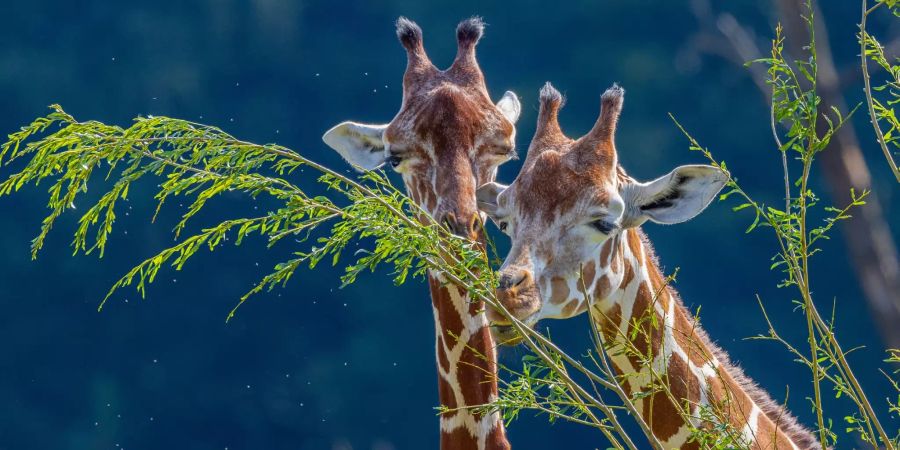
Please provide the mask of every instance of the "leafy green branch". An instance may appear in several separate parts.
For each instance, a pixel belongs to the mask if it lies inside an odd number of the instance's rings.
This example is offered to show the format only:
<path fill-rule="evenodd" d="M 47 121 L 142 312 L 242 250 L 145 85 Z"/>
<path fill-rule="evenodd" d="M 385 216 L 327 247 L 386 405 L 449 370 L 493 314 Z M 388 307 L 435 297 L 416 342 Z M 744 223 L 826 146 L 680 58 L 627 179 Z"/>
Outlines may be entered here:
<path fill-rule="evenodd" d="M 816 92 L 817 78 L 816 51 L 812 9 L 807 3 L 808 16 L 803 17 L 812 38 L 805 57 L 790 62 L 783 53 L 784 40 L 781 27 L 777 27 L 770 57 L 755 62 L 767 65 L 768 84 L 772 90 L 771 124 L 776 144 L 781 155 L 785 187 L 784 209 L 756 201 L 728 171 L 725 163 L 716 160 L 709 150 L 704 148 L 672 117 L 678 127 L 689 140 L 690 149 L 701 153 L 713 164 L 729 174 L 726 192 L 719 197 L 724 200 L 735 195 L 740 201 L 734 211 L 748 210 L 754 214 L 747 233 L 760 226 L 771 227 L 780 249 L 773 257 L 772 269 L 780 269 L 785 277 L 778 286 L 796 288 L 801 298 L 798 305 L 805 315 L 809 352 L 806 356 L 779 335 L 766 315 L 768 334 L 760 337 L 781 342 L 803 364 L 811 369 L 814 395 L 812 403 L 817 418 L 819 439 L 826 446 L 834 442 L 837 436 L 828 426 L 822 402 L 821 381 L 826 380 L 832 383 L 836 397 L 850 398 L 858 412 L 845 417 L 850 429 L 856 431 L 864 442 L 893 449 L 894 444 L 886 432 L 846 358 L 849 352 L 842 349 L 834 332 L 833 323 L 823 319 L 813 300 L 810 278 L 810 258 L 821 250 L 817 244 L 826 239 L 836 223 L 850 219 L 852 210 L 864 204 L 868 192 L 850 192 L 851 201 L 843 207 L 825 207 L 820 209 L 824 222 L 818 226 L 811 224 L 810 215 L 820 201 L 809 185 L 811 170 L 818 153 L 826 149 L 835 133 L 848 119 L 833 107 L 829 115 L 820 111 L 820 99 Z M 791 180 L 789 158 L 800 164 L 800 175 Z M 787 129 L 782 140 L 774 126 L 778 122 Z"/>
<path fill-rule="evenodd" d="M 386 263 L 393 268 L 395 284 L 430 272 L 439 273 L 448 282 L 465 289 L 474 301 L 481 301 L 503 313 L 524 336 L 526 343 L 554 376 L 553 395 L 568 399 L 568 407 L 560 407 L 558 402 L 545 403 L 548 413 L 592 423 L 601 428 L 616 448 L 638 449 L 616 418 L 615 409 L 604 402 L 595 388 L 580 386 L 570 368 L 604 387 L 616 389 L 617 385 L 593 374 L 580 362 L 562 352 L 552 341 L 510 316 L 495 297 L 496 280 L 483 245 L 456 236 L 431 221 L 427 214 L 395 187 L 381 172 L 367 172 L 353 179 L 310 160 L 293 151 L 274 144 L 261 145 L 240 140 L 217 128 L 167 117 L 140 117 L 127 129 L 94 121 L 80 122 L 54 104 L 51 113 L 14 132 L 0 148 L 0 165 L 8 167 L 17 161 L 25 165 L 0 184 L 0 195 L 10 195 L 26 186 L 50 181 L 48 214 L 31 249 L 35 258 L 57 219 L 83 201 L 91 203 L 79 220 L 72 244 L 74 253 L 104 252 L 117 217 L 115 212 L 120 200 L 127 199 L 132 185 L 145 177 L 157 181 L 155 219 L 168 199 L 178 197 L 190 199 L 190 204 L 172 231 L 177 243 L 140 262 L 113 285 L 100 305 L 101 309 L 117 290 L 132 285 L 143 295 L 164 267 L 180 270 L 199 250 L 213 251 L 230 240 L 237 246 L 252 235 L 265 238 L 270 246 L 288 236 L 310 246 L 277 265 L 237 302 L 228 319 L 251 295 L 285 285 L 302 266 L 313 268 L 324 259 L 336 266 L 352 241 L 371 237 L 374 243 L 370 250 L 354 252 L 352 261 L 344 264 L 343 285 L 354 283 L 359 275 Z M 212 200 L 226 192 L 241 193 L 252 199 L 264 194 L 277 205 L 260 215 L 230 218 L 184 238 L 188 223 Z M 328 195 L 311 196 L 286 178 L 303 172 L 302 166 L 321 174 L 315 179 Z M 98 183 L 103 193 L 93 202 L 87 194 Z M 312 239 L 317 229 L 328 227 L 324 235 Z M 97 183 L 97 168 L 103 168 L 104 178 Z"/>
<path fill-rule="evenodd" d="M 861 0 L 862 11 L 859 27 L 858 39 L 860 46 L 860 56 L 866 102 L 870 119 L 876 139 L 896 180 L 900 183 L 900 171 L 894 159 L 894 155 L 900 147 L 900 124 L 894 110 L 893 106 L 900 101 L 900 65 L 893 64 L 885 54 L 884 48 L 876 38 L 867 32 L 867 20 L 869 16 L 883 6 L 888 7 L 895 16 L 900 16 L 900 7 L 896 0 L 879 0 L 871 7 L 867 7 L 867 0 Z M 869 68 L 870 61 L 881 67 L 887 75 L 887 79 L 880 85 L 872 86 Z M 885 92 L 889 98 L 883 102 L 875 97 L 872 91 Z M 888 131 L 883 131 L 881 123 L 886 125 Z"/>

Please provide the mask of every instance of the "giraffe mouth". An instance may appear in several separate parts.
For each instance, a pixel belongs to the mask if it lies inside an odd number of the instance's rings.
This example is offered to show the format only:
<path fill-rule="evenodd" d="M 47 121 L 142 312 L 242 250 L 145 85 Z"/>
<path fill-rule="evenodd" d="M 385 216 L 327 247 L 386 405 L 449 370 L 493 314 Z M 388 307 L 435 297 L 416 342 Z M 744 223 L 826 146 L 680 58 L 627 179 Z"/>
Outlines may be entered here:
<path fill-rule="evenodd" d="M 523 341 L 523 337 L 518 333 L 512 325 L 496 325 L 491 327 L 491 332 L 497 344 L 503 346 L 514 346 L 519 344 Z"/>
<path fill-rule="evenodd" d="M 515 346 L 520 344 L 525 339 L 516 329 L 512 324 L 495 324 L 490 326 L 490 330 L 496 343 L 501 346 Z M 532 329 L 537 321 L 536 314 L 534 314 L 521 320 L 528 327 Z"/>

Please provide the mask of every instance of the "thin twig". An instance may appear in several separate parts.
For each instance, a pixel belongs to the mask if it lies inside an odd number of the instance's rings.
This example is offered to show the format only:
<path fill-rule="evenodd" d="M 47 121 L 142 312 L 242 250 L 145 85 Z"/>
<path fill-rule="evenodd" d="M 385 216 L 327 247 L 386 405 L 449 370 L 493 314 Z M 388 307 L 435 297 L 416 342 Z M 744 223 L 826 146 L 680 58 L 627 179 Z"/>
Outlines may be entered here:
<path fill-rule="evenodd" d="M 877 142 L 881 148 L 891 170 L 898 182 L 900 182 L 900 170 L 894 160 L 891 152 L 888 147 L 878 121 L 874 106 L 874 102 L 868 68 L 867 45 L 868 35 L 866 31 L 867 16 L 884 3 L 880 1 L 868 11 L 866 0 L 862 0 L 862 14 L 859 26 L 860 32 L 859 36 L 860 46 L 860 52 L 862 75 L 867 106 L 871 124 L 875 133 Z M 873 46 L 878 44 L 873 41 Z"/>

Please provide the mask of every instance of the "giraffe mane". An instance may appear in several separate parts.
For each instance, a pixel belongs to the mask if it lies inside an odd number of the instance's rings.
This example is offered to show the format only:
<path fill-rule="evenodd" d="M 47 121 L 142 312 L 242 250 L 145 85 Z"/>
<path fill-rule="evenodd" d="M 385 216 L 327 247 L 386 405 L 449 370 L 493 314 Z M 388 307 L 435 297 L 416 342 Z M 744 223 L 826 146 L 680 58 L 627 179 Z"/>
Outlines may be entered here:
<path fill-rule="evenodd" d="M 799 421 L 783 404 L 777 402 L 739 367 L 736 363 L 732 362 L 728 354 L 713 341 L 691 314 L 686 314 L 689 324 L 696 333 L 701 343 L 706 346 L 716 359 L 720 362 L 720 366 L 733 378 L 738 385 L 773 423 L 781 430 L 802 450 L 822 450 L 822 446 L 811 431 L 803 425 Z M 645 232 L 639 226 L 636 230 L 645 249 L 648 262 L 659 270 L 661 266 L 655 251 Z M 689 312 L 678 292 L 671 284 L 667 284 L 666 288 L 670 297 L 675 301 L 677 306 L 682 308 Z M 619 174 L 620 178 L 630 179 L 620 167 Z"/>

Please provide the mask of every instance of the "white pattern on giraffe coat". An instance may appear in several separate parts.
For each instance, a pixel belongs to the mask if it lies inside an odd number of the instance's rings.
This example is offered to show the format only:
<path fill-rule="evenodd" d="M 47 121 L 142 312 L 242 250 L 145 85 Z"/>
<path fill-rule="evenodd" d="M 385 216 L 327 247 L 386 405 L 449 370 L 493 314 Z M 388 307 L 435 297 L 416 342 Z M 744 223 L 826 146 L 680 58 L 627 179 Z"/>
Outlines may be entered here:
<path fill-rule="evenodd" d="M 456 400 L 458 409 L 455 415 L 440 415 L 440 426 L 442 431 L 448 433 L 461 427 L 466 429 L 470 434 L 478 439 L 478 449 L 485 449 L 485 441 L 491 430 L 503 425 L 499 412 L 494 412 L 478 418 L 464 407 L 481 406 L 479 405 L 466 405 L 461 386 L 457 377 L 457 371 L 463 351 L 474 333 L 490 326 L 484 314 L 471 315 L 468 311 L 469 304 L 467 294 L 457 287 L 448 287 L 448 291 L 455 311 L 462 321 L 462 331 L 452 345 L 442 338 L 443 332 L 436 307 L 432 306 L 436 326 L 435 330 L 436 352 L 443 350 L 449 363 L 449 370 L 444 370 L 440 363 L 437 366 L 439 376 L 449 385 Z M 430 272 L 429 275 L 443 283 L 447 282 L 440 273 Z M 490 395 L 487 402 L 492 402 L 496 400 L 496 395 Z"/>

